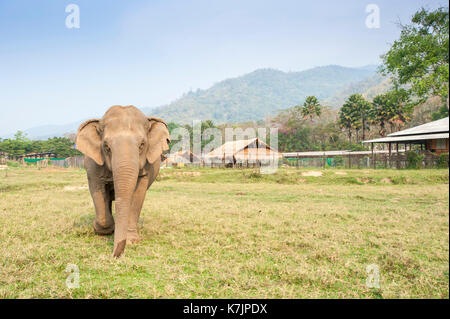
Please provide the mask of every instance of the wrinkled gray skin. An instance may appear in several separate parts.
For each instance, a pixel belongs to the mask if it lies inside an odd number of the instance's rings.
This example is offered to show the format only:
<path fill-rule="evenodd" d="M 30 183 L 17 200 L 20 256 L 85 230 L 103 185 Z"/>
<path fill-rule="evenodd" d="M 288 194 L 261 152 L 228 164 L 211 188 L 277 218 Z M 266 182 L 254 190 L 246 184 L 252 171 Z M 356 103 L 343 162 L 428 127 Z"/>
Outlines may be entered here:
<path fill-rule="evenodd" d="M 118 257 L 123 253 L 126 243 L 138 242 L 137 224 L 145 197 L 146 192 L 159 173 L 162 153 L 167 150 L 170 139 L 166 123 L 160 119 L 145 116 L 140 110 L 133 106 L 112 106 L 101 119 L 94 119 L 85 122 L 79 127 L 76 140 L 77 149 L 85 154 L 85 162 L 90 192 L 94 203 L 96 214 L 94 225 L 95 232 L 104 235 L 114 233 L 114 243 L 113 256 Z M 112 215 L 111 206 L 115 199 L 115 223 Z"/>

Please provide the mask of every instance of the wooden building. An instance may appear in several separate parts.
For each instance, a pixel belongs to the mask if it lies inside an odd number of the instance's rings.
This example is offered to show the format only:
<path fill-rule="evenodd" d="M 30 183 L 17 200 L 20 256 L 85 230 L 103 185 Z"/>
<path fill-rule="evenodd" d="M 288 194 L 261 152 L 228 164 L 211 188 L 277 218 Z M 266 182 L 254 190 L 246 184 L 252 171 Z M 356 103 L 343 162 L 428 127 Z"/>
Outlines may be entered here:
<path fill-rule="evenodd" d="M 51 152 L 43 152 L 39 153 L 32 153 L 21 155 L 16 156 L 16 158 L 20 160 L 25 159 L 48 159 L 53 158 L 57 155 L 55 153 Z"/>

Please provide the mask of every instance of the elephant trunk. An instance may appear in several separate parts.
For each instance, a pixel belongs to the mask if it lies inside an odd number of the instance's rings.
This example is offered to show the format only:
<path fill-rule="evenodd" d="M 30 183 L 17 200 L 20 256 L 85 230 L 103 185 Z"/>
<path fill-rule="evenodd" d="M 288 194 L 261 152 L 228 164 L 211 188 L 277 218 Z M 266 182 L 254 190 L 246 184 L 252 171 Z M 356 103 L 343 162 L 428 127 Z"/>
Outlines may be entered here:
<path fill-rule="evenodd" d="M 121 153 L 112 157 L 112 167 L 115 195 L 115 227 L 114 242 L 113 257 L 119 257 L 123 252 L 126 245 L 128 225 L 128 216 L 132 213 L 131 211 L 133 195 L 136 187 L 139 169 L 138 154 L 137 148 L 134 152 L 126 149 L 130 147 L 129 143 L 126 148 L 121 147 Z"/>

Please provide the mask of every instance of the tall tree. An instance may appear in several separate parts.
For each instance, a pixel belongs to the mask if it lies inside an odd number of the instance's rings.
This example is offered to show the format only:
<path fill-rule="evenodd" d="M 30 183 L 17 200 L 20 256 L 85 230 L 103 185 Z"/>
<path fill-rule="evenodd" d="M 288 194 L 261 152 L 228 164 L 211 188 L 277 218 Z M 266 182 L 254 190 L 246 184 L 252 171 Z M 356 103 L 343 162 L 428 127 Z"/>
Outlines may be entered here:
<path fill-rule="evenodd" d="M 317 98 L 314 96 L 308 96 L 305 101 L 302 107 L 301 108 L 301 113 L 304 118 L 309 118 L 312 124 L 313 118 L 315 116 L 320 117 L 320 116 L 322 112 L 322 107 L 319 102 Z"/>
<path fill-rule="evenodd" d="M 405 124 L 411 120 L 411 117 L 414 106 L 414 102 L 412 104 L 409 90 L 404 89 L 402 88 L 394 87 L 394 89 L 386 93 L 391 109 L 392 114 L 389 120 L 391 127 L 391 132 L 402 129 Z"/>
<path fill-rule="evenodd" d="M 374 124 L 379 125 L 380 129 L 379 133 L 383 138 L 386 134 L 386 126 L 389 121 L 393 116 L 393 112 L 392 105 L 387 94 L 382 94 L 375 96 L 372 102 L 371 119 Z"/>
<path fill-rule="evenodd" d="M 383 63 L 381 70 L 384 74 L 392 74 L 394 82 L 400 85 L 408 84 L 415 95 L 419 98 L 417 102 L 423 102 L 430 96 L 440 96 L 444 102 L 445 99 L 448 109 L 449 103 L 449 7 L 442 7 L 432 11 L 428 11 L 423 8 L 414 14 L 410 24 L 406 25 L 401 25 L 401 31 L 400 38 L 394 42 L 392 46 L 386 54 L 382 55 Z"/>
<path fill-rule="evenodd" d="M 17 131 L 14 135 L 14 139 L 17 141 L 21 142 L 25 142 L 29 141 L 27 137 L 27 134 L 22 131 L 18 130 L 20 131 Z"/>
<path fill-rule="evenodd" d="M 409 91 L 405 89 L 394 88 L 394 89 L 383 94 L 378 95 L 373 99 L 370 114 L 371 118 L 371 122 L 380 126 L 380 130 L 379 132 L 381 136 L 386 136 L 386 125 L 390 125 L 390 129 L 391 133 L 402 128 L 409 120 L 410 122 L 414 105 L 411 101 Z"/>
<path fill-rule="evenodd" d="M 354 127 L 354 111 L 351 105 L 347 103 L 345 103 L 341 108 L 339 112 L 339 125 L 343 128 L 347 130 L 348 140 L 349 140 L 349 144 L 351 144 L 352 134 L 352 130 Z"/>
<path fill-rule="evenodd" d="M 362 130 L 362 138 L 364 141 L 366 131 L 369 127 L 369 124 L 371 105 L 361 94 L 352 94 L 345 102 L 341 109 L 342 113 L 342 122 L 344 126 L 348 125 L 356 130 L 357 143 L 359 140 L 359 131 Z"/>

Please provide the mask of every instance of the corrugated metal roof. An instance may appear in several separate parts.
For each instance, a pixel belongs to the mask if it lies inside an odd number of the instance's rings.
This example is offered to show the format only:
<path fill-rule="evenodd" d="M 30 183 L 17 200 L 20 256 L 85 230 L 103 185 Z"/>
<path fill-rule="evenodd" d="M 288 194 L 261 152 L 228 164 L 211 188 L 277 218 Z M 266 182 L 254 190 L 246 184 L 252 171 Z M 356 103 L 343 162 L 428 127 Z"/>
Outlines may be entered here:
<path fill-rule="evenodd" d="M 318 156 L 333 156 L 348 155 L 349 151 L 345 150 L 341 150 L 343 151 L 319 151 L 299 152 L 295 152 L 283 153 L 283 156 L 286 157 L 309 156 L 313 157 Z"/>
<path fill-rule="evenodd" d="M 393 133 L 389 134 L 388 137 L 397 136 L 413 135 L 422 134 L 429 134 L 436 133 L 449 132 L 449 117 L 447 117 L 442 119 L 414 127 Z"/>
<path fill-rule="evenodd" d="M 397 136 L 390 136 L 382 138 L 364 141 L 362 142 L 365 143 L 385 143 L 394 142 L 392 143 L 401 142 L 411 142 L 424 140 L 437 139 L 448 139 L 449 137 L 449 133 L 438 133 L 436 134 L 423 134 L 419 135 Z"/>
<path fill-rule="evenodd" d="M 300 157 L 298 158 L 307 157 L 320 157 L 335 156 L 358 155 L 368 155 L 372 154 L 372 151 L 353 151 L 344 150 L 340 151 L 322 151 L 300 152 L 296 152 L 282 153 L 283 157 L 288 158 L 295 158 Z M 387 150 L 374 150 L 375 155 L 376 154 L 380 154 L 389 153 L 389 151 Z M 402 150 L 398 151 L 402 153 Z"/>

